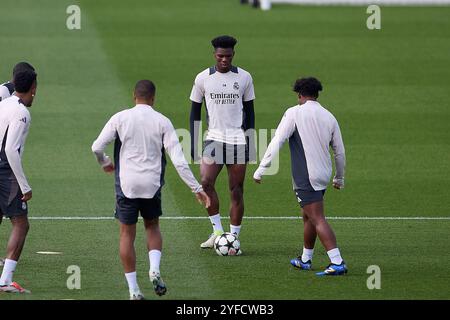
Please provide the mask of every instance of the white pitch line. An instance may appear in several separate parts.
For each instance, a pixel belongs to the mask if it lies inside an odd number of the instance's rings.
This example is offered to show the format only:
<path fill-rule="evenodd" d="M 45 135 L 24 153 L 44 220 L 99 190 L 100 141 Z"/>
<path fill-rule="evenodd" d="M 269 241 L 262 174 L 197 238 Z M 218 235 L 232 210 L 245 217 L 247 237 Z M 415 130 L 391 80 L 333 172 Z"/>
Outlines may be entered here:
<path fill-rule="evenodd" d="M 335 216 L 331 216 L 326 218 L 328 220 L 450 220 L 450 217 L 424 217 L 426 216 L 418 217 L 357 217 Z M 114 220 L 114 217 L 106 216 L 95 217 L 69 216 L 63 217 L 29 217 L 30 220 L 96 220 Z M 248 216 L 243 219 L 250 220 L 296 220 L 301 218 L 297 216 Z M 205 216 L 163 216 L 159 219 L 164 220 L 205 220 L 209 218 Z M 228 217 L 222 217 L 222 219 L 228 219 Z"/>

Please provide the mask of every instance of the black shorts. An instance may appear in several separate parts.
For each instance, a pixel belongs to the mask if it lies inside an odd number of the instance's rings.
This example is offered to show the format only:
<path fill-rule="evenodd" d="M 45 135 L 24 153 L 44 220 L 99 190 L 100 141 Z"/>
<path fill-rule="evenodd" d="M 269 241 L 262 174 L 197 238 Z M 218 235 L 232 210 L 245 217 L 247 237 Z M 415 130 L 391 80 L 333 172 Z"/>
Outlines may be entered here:
<path fill-rule="evenodd" d="M 247 144 L 238 145 L 234 144 L 229 144 L 217 141 L 211 140 L 206 140 L 204 143 L 202 156 L 210 159 L 217 164 L 247 164 L 249 161 L 249 149 Z"/>
<path fill-rule="evenodd" d="M 126 197 L 120 195 L 116 195 L 116 203 L 115 218 L 119 219 L 121 223 L 129 225 L 137 223 L 139 214 L 140 213 L 143 218 L 151 220 L 159 217 L 162 215 L 161 204 L 161 194 L 159 190 L 152 199 L 147 199 L 140 198 L 134 199 L 130 199 Z"/>
<path fill-rule="evenodd" d="M 22 201 L 23 196 L 18 183 L 16 179 L 12 173 L 8 173 L 6 174 L 0 174 L 0 215 L 9 218 L 23 216 L 28 214 L 28 206 L 26 202 Z"/>
<path fill-rule="evenodd" d="M 316 202 L 318 202 L 322 201 L 326 190 L 312 191 L 308 191 L 297 189 L 296 188 L 295 192 L 297 199 L 299 203 L 302 208 L 306 205 Z"/>

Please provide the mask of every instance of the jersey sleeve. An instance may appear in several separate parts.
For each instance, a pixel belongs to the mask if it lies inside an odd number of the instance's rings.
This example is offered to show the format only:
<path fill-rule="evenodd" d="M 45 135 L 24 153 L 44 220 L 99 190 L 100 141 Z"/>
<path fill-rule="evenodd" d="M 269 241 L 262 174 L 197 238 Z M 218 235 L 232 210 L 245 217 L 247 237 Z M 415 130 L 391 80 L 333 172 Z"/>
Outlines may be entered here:
<path fill-rule="evenodd" d="M 332 139 L 330 144 L 334 154 L 335 165 L 336 169 L 336 173 L 335 178 L 338 179 L 342 179 L 344 178 L 346 158 L 345 157 L 345 150 L 343 141 L 340 129 L 337 120 L 335 120 L 332 135 Z"/>
<path fill-rule="evenodd" d="M 5 153 L 9 164 L 12 170 L 21 190 L 22 194 L 28 193 L 31 189 L 24 173 L 21 158 L 21 152 L 23 152 L 23 148 L 27 137 L 30 124 L 31 118 L 28 112 L 23 112 L 18 114 L 16 118 L 12 120 L 8 127 L 8 133 L 5 145 Z"/>
<path fill-rule="evenodd" d="M 246 87 L 244 93 L 243 97 L 243 101 L 250 101 L 255 99 L 255 95 L 253 81 L 252 77 L 249 73 L 248 75 L 248 79 Z"/>
<path fill-rule="evenodd" d="M 197 193 L 203 191 L 202 187 L 198 182 L 191 171 L 185 158 L 183 153 L 182 148 L 175 130 L 172 124 L 168 118 L 163 125 L 163 142 L 164 148 L 168 154 L 180 177 L 193 192 Z"/>
<path fill-rule="evenodd" d="M 0 101 L 2 101 L 7 98 L 11 96 L 10 95 L 9 91 L 7 87 L 3 85 L 0 85 Z"/>
<path fill-rule="evenodd" d="M 276 130 L 274 137 L 270 143 L 258 168 L 254 174 L 254 179 L 260 180 L 262 176 L 267 169 L 270 165 L 272 160 L 276 156 L 286 140 L 290 138 L 294 132 L 295 128 L 295 122 L 293 112 L 289 110 L 287 110 L 284 115 L 279 124 Z"/>
<path fill-rule="evenodd" d="M 193 87 L 191 92 L 190 99 L 192 101 L 198 103 L 202 103 L 205 92 L 204 85 L 204 80 L 203 75 L 201 72 L 195 79 Z"/>
<path fill-rule="evenodd" d="M 98 137 L 94 142 L 92 146 L 92 151 L 95 155 L 99 164 L 104 167 L 109 165 L 112 163 L 110 158 L 106 155 L 104 151 L 107 145 L 117 138 L 117 133 L 118 117 L 117 114 L 111 118 L 106 124 Z"/>

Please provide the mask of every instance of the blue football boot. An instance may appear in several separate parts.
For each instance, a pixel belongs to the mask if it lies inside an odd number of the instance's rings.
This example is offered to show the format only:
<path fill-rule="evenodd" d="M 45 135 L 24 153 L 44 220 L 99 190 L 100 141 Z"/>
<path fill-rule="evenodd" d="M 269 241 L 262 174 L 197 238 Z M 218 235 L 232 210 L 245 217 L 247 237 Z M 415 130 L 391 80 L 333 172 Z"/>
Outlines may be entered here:
<path fill-rule="evenodd" d="M 308 262 L 303 262 L 300 255 L 296 258 L 290 260 L 291 265 L 298 269 L 303 270 L 311 270 L 312 264 L 311 260 L 306 261 Z"/>
<path fill-rule="evenodd" d="M 338 265 L 336 264 L 330 264 L 323 272 L 319 272 L 315 274 L 318 276 L 332 276 L 345 275 L 348 271 L 344 261 L 342 261 L 342 263 Z"/>

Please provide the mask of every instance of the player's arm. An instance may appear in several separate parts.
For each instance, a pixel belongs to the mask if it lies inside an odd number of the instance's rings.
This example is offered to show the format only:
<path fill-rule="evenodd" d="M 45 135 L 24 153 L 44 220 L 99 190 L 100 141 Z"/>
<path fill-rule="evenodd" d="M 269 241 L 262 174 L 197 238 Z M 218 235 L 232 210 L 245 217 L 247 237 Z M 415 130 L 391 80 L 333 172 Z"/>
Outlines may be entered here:
<path fill-rule="evenodd" d="M 94 142 L 92 146 L 92 151 L 95 155 L 98 162 L 102 167 L 105 172 L 110 172 L 114 171 L 114 165 L 111 160 L 109 156 L 106 155 L 104 151 L 107 145 L 116 139 L 117 134 L 116 125 L 116 118 L 114 115 L 106 124 L 98 137 Z"/>
<path fill-rule="evenodd" d="M 251 129 L 255 129 L 255 119 L 254 104 L 254 100 L 249 100 L 251 101 L 244 101 L 243 103 L 243 107 L 245 115 L 244 120 L 244 130 Z"/>
<path fill-rule="evenodd" d="M 286 140 L 290 138 L 294 132 L 295 128 L 295 122 L 292 115 L 288 109 L 284 115 L 279 125 L 278 126 L 274 137 L 271 141 L 258 168 L 255 172 L 253 178 L 259 184 L 264 173 L 270 165 L 272 160 L 276 156 Z"/>
<path fill-rule="evenodd" d="M 191 147 L 191 157 L 194 161 L 198 161 L 198 153 L 196 149 L 197 144 L 200 133 L 201 119 L 201 107 L 205 92 L 204 87 L 204 81 L 202 73 L 196 76 L 191 92 L 190 97 L 191 104 L 190 125 Z"/>
<path fill-rule="evenodd" d="M 254 100 L 247 101 L 243 101 L 244 119 L 243 129 L 245 130 L 246 141 L 249 149 L 249 153 L 250 157 L 249 162 L 256 162 L 256 150 L 255 141 L 256 143 L 255 134 L 255 119 L 254 104 Z"/>
<path fill-rule="evenodd" d="M 248 74 L 246 87 L 245 88 L 242 99 L 243 103 L 244 119 L 244 124 L 243 124 L 246 135 L 247 145 L 248 145 L 250 158 L 249 161 L 252 163 L 256 163 L 256 148 L 255 144 L 256 140 L 255 135 L 255 118 L 254 105 L 255 95 L 253 82 L 252 75 Z"/>
<path fill-rule="evenodd" d="M 201 116 L 201 111 L 202 103 L 194 102 L 196 101 L 191 101 L 190 125 L 191 147 L 191 158 L 195 161 L 199 160 L 198 159 L 198 153 L 195 147 L 197 144 L 200 130 Z"/>
<path fill-rule="evenodd" d="M 254 89 L 253 80 L 250 74 L 248 74 L 247 84 L 242 97 L 244 114 L 245 114 L 244 121 L 244 130 L 250 129 L 254 129 L 255 127 L 255 117 L 254 106 L 255 94 Z"/>
<path fill-rule="evenodd" d="M 341 132 L 338 124 L 336 120 L 335 122 L 332 135 L 332 139 L 330 144 L 332 148 L 334 154 L 334 158 L 336 170 L 335 178 L 334 176 L 333 180 L 333 185 L 336 189 L 340 189 L 344 188 L 344 177 L 346 160 L 345 155 L 345 150 L 341 133 Z"/>
<path fill-rule="evenodd" d="M 25 144 L 25 142 L 29 127 L 31 119 L 26 114 L 21 114 L 13 121 L 9 125 L 8 130 L 8 134 L 5 145 L 5 153 L 9 164 L 20 187 L 21 191 L 24 196 L 23 201 L 31 200 L 31 188 L 27 180 L 23 170 L 20 152 L 21 147 Z"/>
<path fill-rule="evenodd" d="M 192 191 L 196 196 L 200 203 L 204 204 L 207 209 L 210 204 L 210 200 L 206 193 L 203 190 L 202 186 L 198 182 L 191 171 L 185 158 L 175 130 L 170 120 L 167 120 L 163 127 L 163 142 L 164 148 L 168 154 L 178 173 L 181 178 Z"/>

